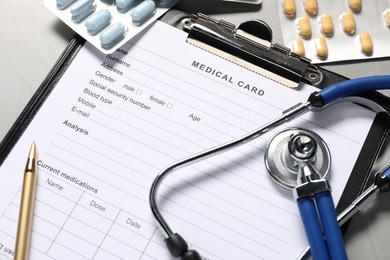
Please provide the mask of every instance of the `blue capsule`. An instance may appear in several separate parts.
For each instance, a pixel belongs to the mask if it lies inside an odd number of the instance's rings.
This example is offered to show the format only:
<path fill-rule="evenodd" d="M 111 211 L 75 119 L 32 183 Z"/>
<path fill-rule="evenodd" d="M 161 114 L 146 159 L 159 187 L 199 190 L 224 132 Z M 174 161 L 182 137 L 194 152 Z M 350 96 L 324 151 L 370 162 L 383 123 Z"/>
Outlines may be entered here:
<path fill-rule="evenodd" d="M 94 3 L 94 0 L 80 0 L 72 7 L 70 11 L 72 15 L 72 21 L 77 23 L 78 22 L 82 21 L 84 19 L 89 15 L 95 10 L 96 6 Z"/>
<path fill-rule="evenodd" d="M 144 1 L 138 5 L 133 9 L 131 11 L 132 24 L 136 25 L 140 25 L 152 15 L 156 12 L 156 6 L 154 2 L 155 1 L 148 0 L 146 0 Z"/>
<path fill-rule="evenodd" d="M 124 37 L 126 30 L 125 26 L 121 23 L 115 23 L 106 29 L 101 33 L 99 37 L 100 37 L 101 46 L 106 49 L 110 48 Z"/>
<path fill-rule="evenodd" d="M 138 0 L 116 0 L 115 2 L 118 12 L 123 13 L 127 12 L 128 11 L 133 7 L 140 1 Z"/>
<path fill-rule="evenodd" d="M 56 3 L 56 5 L 57 9 L 62 10 L 66 8 L 75 2 L 77 0 L 57 0 Z"/>
<path fill-rule="evenodd" d="M 94 35 L 98 33 L 100 31 L 110 23 L 112 17 L 110 12 L 106 9 L 102 9 L 95 13 L 86 19 L 88 20 L 85 21 L 85 25 L 89 34 Z"/>

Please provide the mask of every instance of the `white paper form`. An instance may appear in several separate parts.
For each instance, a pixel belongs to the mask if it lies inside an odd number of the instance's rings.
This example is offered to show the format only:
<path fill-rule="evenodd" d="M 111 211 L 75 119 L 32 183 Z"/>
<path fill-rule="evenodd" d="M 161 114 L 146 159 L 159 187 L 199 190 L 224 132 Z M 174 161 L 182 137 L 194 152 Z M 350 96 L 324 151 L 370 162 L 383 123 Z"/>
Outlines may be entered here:
<path fill-rule="evenodd" d="M 39 174 L 31 246 L 31 259 L 171 259 L 150 210 L 148 203 L 149 189 L 154 178 L 165 167 L 175 161 L 243 135 L 279 116 L 283 110 L 306 99 L 314 89 L 306 85 L 299 91 L 294 91 L 186 43 L 186 33 L 158 21 L 141 37 L 136 38 L 112 54 L 104 56 L 87 43 L 81 50 L 12 151 L 0 169 L 0 259 L 12 259 L 16 231 L 23 172 L 29 147 L 34 140 L 37 145 L 38 169 Z M 294 259 L 308 246 L 295 202 L 290 193 L 272 182 L 264 166 L 264 150 L 267 140 L 278 131 L 287 127 L 298 126 L 314 130 L 328 143 L 333 157 L 330 177 L 334 200 L 338 200 L 374 118 L 371 112 L 350 104 L 340 104 L 320 113 L 308 114 L 273 131 L 244 146 L 178 171 L 166 179 L 160 190 L 159 201 L 162 212 L 174 231 L 180 233 L 188 242 L 191 248 L 198 250 L 205 259 Z"/>

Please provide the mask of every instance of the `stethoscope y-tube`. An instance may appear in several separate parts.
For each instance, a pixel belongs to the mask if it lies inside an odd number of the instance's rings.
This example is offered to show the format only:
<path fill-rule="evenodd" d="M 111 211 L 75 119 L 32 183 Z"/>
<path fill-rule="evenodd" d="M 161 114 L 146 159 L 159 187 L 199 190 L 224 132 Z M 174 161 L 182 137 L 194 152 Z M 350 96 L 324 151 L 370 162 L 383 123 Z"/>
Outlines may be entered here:
<path fill-rule="evenodd" d="M 305 103 L 300 103 L 283 112 L 280 117 L 245 135 L 240 138 L 235 139 L 225 144 L 218 146 L 188 157 L 174 163 L 167 167 L 158 174 L 151 186 L 149 197 L 149 201 L 152 212 L 158 223 L 165 238 L 166 245 L 171 254 L 176 257 L 181 257 L 182 260 L 201 260 L 200 255 L 194 250 L 188 250 L 188 246 L 184 239 L 179 234 L 174 233 L 162 215 L 157 205 L 157 198 L 160 185 L 167 176 L 174 171 L 193 164 L 200 161 L 234 148 L 238 146 L 249 142 L 257 138 L 271 129 L 284 123 L 292 120 L 308 112 L 313 108 L 322 108 L 344 97 L 357 94 L 363 92 L 390 88 L 390 76 L 374 76 L 349 80 L 334 84 L 318 92 L 313 92 Z"/>
<path fill-rule="evenodd" d="M 381 193 L 390 191 L 390 165 L 387 165 L 384 169 L 375 174 L 373 184 L 367 189 L 356 199 L 342 212 L 337 216 L 337 222 L 340 227 L 346 223 L 349 220 L 357 213 L 362 211 L 372 203 L 377 197 Z M 306 260 L 310 258 L 311 254 L 311 248 L 309 247 L 297 258 L 300 260 Z"/>

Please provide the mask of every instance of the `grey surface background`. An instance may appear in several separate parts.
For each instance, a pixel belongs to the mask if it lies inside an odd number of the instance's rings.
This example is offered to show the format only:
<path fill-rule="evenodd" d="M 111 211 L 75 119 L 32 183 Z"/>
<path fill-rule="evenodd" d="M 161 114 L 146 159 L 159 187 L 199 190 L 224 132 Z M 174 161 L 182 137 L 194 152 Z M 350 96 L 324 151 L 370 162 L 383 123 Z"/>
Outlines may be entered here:
<path fill-rule="evenodd" d="M 72 30 L 63 23 L 53 14 L 44 7 L 43 0 L 0 0 L 0 33 L 1 37 L 0 46 L 0 139 L 3 138 L 58 58 L 74 34 Z M 367 210 L 355 217 L 352 221 L 345 238 L 349 259 L 389 259 L 390 247 L 386 244 L 390 230 L 390 193 L 381 195 Z M 273 42 L 283 43 L 275 0 L 263 0 L 262 8 L 255 12 L 212 15 L 215 17 L 224 19 L 238 25 L 243 21 L 251 19 L 261 19 L 267 22 L 273 30 L 274 35 Z M 323 66 L 328 69 L 351 78 L 373 75 L 390 74 L 390 59 L 359 62 L 345 62 L 337 64 Z M 390 161 L 390 157 L 384 160 Z"/>

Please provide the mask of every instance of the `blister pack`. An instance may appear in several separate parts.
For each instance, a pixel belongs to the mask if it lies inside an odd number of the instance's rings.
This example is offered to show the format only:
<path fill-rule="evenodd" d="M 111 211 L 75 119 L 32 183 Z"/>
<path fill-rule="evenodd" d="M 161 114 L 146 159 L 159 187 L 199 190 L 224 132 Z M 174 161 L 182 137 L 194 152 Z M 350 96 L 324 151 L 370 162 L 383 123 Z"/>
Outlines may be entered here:
<path fill-rule="evenodd" d="M 44 5 L 72 29 L 104 53 L 108 54 L 113 52 L 131 38 L 140 32 L 179 1 L 177 0 L 44 0 Z"/>
<path fill-rule="evenodd" d="M 366 59 L 390 56 L 390 10 L 389 1 L 373 0 L 363 2 L 362 0 L 278 0 L 277 5 L 279 18 L 283 36 L 284 44 L 295 52 L 312 60 L 313 63 L 321 63 L 348 60 Z"/>

